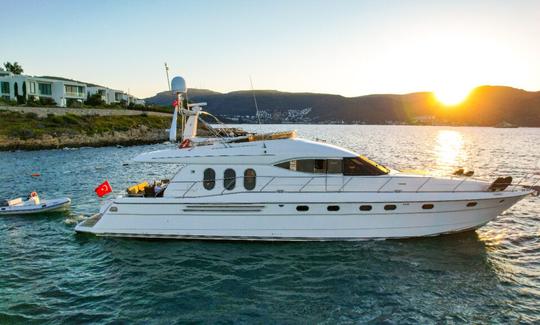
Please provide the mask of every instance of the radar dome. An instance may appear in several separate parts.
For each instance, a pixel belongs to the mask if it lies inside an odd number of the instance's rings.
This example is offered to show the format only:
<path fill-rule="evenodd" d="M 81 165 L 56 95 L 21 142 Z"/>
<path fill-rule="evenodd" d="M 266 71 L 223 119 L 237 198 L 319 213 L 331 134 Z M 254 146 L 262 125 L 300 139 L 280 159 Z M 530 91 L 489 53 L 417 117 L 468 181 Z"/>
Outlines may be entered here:
<path fill-rule="evenodd" d="M 173 92 L 180 92 L 184 93 L 187 92 L 187 88 L 185 80 L 181 77 L 179 76 L 177 76 L 173 78 L 171 82 L 171 88 Z"/>

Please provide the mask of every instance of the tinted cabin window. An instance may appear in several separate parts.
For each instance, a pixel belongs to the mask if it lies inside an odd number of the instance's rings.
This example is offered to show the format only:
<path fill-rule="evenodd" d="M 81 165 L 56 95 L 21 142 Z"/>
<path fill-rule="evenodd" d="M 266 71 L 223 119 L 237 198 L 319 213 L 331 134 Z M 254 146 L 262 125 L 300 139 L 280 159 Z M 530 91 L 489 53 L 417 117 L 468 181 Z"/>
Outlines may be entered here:
<path fill-rule="evenodd" d="M 234 170 L 232 169 L 226 169 L 224 173 L 224 188 L 228 190 L 233 190 L 235 186 L 236 180 L 236 174 Z"/>
<path fill-rule="evenodd" d="M 424 204 L 423 206 L 422 204 L 422 209 L 433 209 L 434 205 L 432 204 Z"/>
<path fill-rule="evenodd" d="M 215 172 L 213 169 L 209 168 L 207 169 L 205 169 L 203 175 L 203 185 L 206 190 L 212 190 L 215 186 Z"/>
<path fill-rule="evenodd" d="M 339 211 L 340 207 L 336 205 L 330 205 L 332 206 L 328 206 L 327 209 L 329 211 Z"/>
<path fill-rule="evenodd" d="M 315 168 L 315 160 L 310 159 L 306 159 L 304 160 L 297 160 L 296 163 L 296 171 L 302 172 L 313 173 Z"/>
<path fill-rule="evenodd" d="M 362 211 L 368 211 L 372 210 L 372 206 L 370 205 L 362 205 L 358 208 Z"/>
<path fill-rule="evenodd" d="M 381 175 L 388 174 L 389 171 L 384 167 L 373 162 L 363 157 L 356 157 L 352 158 L 346 157 L 348 158 L 343 158 L 343 174 L 349 176 L 366 176 Z"/>
<path fill-rule="evenodd" d="M 290 163 L 288 160 L 287 162 L 283 162 L 275 165 L 277 167 L 283 168 L 286 169 L 290 169 Z"/>
<path fill-rule="evenodd" d="M 298 211 L 302 211 L 300 212 L 307 211 L 309 210 L 309 207 L 304 205 L 299 205 L 301 206 L 297 206 L 296 209 Z"/>
<path fill-rule="evenodd" d="M 343 172 L 343 166 L 342 159 L 330 159 L 326 161 L 327 165 L 327 173 L 332 174 L 339 174 Z"/>
<path fill-rule="evenodd" d="M 473 207 L 477 205 L 477 202 L 470 202 L 465 206 L 469 207 Z"/>
<path fill-rule="evenodd" d="M 310 173 L 317 173 L 321 174 L 328 173 L 342 173 L 342 159 L 302 159 L 298 160 L 293 160 L 277 164 L 274 166 L 290 170 L 295 171 Z"/>
<path fill-rule="evenodd" d="M 256 173 L 254 169 L 246 169 L 244 172 L 244 186 L 246 190 L 252 190 L 255 188 L 256 184 Z"/>
<path fill-rule="evenodd" d="M 312 160 L 314 161 L 314 165 L 313 172 L 316 173 L 326 173 L 326 171 L 327 161 L 322 159 L 318 159 L 316 160 Z"/>
<path fill-rule="evenodd" d="M 386 210 L 394 210 L 396 209 L 396 205 L 385 205 L 384 208 Z"/>

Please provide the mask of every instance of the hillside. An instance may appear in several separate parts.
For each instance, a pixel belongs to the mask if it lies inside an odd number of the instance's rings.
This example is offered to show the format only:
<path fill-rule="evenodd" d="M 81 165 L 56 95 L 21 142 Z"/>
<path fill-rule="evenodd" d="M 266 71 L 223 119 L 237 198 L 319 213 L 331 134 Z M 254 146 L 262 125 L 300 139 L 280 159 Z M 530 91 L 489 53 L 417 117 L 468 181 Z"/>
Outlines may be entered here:
<path fill-rule="evenodd" d="M 454 107 L 446 107 L 437 101 L 431 92 L 421 92 L 402 95 L 380 94 L 355 97 L 346 97 L 338 95 L 314 93 L 294 93 L 269 90 L 257 90 L 255 93 L 263 122 L 271 123 L 290 122 L 313 123 L 360 123 L 373 124 L 396 123 L 425 123 L 426 119 L 431 123 L 442 124 L 471 125 L 492 126 L 504 121 L 521 126 L 540 126 L 540 92 L 531 92 L 504 86 L 482 86 L 474 89 L 464 103 Z M 255 122 L 255 112 L 252 91 L 238 91 L 226 93 L 220 93 L 204 89 L 190 89 L 188 94 L 191 102 L 203 101 L 208 103 L 207 111 L 227 119 L 240 122 Z M 160 92 L 156 96 L 145 99 L 147 103 L 159 105 L 170 105 L 173 96 L 168 92 Z"/>

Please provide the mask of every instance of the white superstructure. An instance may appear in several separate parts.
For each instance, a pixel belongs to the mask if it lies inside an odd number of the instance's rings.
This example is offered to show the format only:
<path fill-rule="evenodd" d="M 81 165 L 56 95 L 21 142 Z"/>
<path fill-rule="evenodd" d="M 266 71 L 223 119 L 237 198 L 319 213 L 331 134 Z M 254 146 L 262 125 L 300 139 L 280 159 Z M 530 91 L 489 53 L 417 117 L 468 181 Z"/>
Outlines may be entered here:
<path fill-rule="evenodd" d="M 195 106 L 191 111 L 180 108 L 188 117 L 183 144 L 188 138 L 189 146 L 145 153 L 135 157 L 135 161 L 155 164 L 156 169 L 162 164 L 179 164 L 180 168 L 170 181 L 146 187 L 144 194 L 134 194 L 109 200 L 101 208 L 99 213 L 77 225 L 76 230 L 103 236 L 198 239 L 255 240 L 351 240 L 429 236 L 475 229 L 492 220 L 532 191 L 528 189 L 508 186 L 511 181 L 502 178 L 493 183 L 462 177 L 444 178 L 407 174 L 387 169 L 354 152 L 333 145 L 297 138 L 293 132 L 286 133 L 226 138 L 199 138 L 191 136 L 195 129 L 190 129 L 200 114 L 200 107 Z"/>

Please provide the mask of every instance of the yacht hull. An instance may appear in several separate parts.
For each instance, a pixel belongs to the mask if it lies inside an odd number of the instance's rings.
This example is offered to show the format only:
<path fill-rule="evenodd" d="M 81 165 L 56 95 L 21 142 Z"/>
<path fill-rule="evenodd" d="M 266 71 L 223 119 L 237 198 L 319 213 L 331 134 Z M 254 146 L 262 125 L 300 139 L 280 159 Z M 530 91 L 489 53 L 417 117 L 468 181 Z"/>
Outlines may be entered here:
<path fill-rule="evenodd" d="M 100 236 L 217 240 L 324 241 L 358 240 L 433 236 L 477 229 L 495 218 L 530 193 L 527 192 L 489 193 L 483 192 L 463 198 L 463 194 L 448 195 L 454 199 L 437 200 L 435 196 L 417 194 L 421 200 L 413 200 L 403 194 L 390 194 L 385 197 L 354 194 L 340 195 L 340 199 L 327 202 L 317 197 L 296 203 L 291 195 L 273 194 L 273 203 L 261 203 L 259 195 L 246 200 L 228 198 L 226 202 L 209 202 L 209 198 L 199 199 L 180 198 L 176 199 L 144 199 L 118 198 L 104 205 L 101 212 L 77 225 L 76 231 L 90 233 Z M 371 207 L 370 211 L 360 210 L 361 205 Z M 307 205 L 308 211 L 301 211 Z"/>

